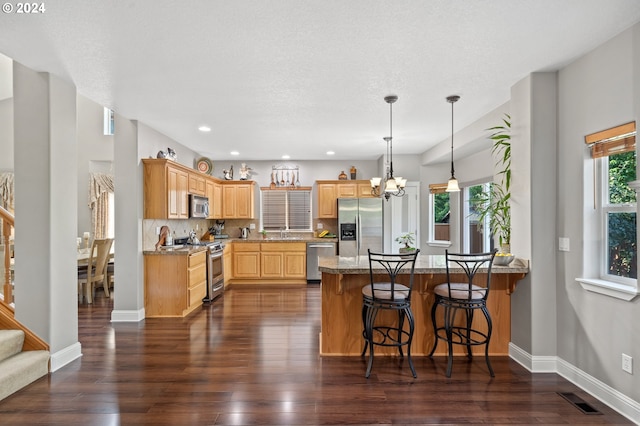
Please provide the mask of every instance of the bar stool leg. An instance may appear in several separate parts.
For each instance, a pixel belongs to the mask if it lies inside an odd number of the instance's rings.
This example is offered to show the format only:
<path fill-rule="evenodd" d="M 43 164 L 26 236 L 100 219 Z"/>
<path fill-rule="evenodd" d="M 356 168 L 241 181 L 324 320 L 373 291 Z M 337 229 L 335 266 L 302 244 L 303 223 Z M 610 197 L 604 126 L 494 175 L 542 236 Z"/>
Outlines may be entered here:
<path fill-rule="evenodd" d="M 438 336 L 438 331 L 436 321 L 436 312 L 438 304 L 438 296 L 436 296 L 436 298 L 432 307 L 431 312 L 431 318 L 433 326 L 434 332 L 434 342 L 433 347 L 431 351 L 428 356 L 432 357 L 437 347 L 439 339 Z"/>

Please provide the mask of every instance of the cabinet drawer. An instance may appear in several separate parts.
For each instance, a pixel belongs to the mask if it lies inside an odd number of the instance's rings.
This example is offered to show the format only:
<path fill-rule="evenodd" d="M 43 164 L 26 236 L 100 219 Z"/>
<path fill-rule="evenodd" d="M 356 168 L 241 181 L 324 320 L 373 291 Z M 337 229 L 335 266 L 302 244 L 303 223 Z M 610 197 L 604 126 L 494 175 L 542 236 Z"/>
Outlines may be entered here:
<path fill-rule="evenodd" d="M 202 303 L 202 299 L 206 296 L 206 282 L 204 281 L 189 289 L 188 290 L 188 307 L 193 305 Z"/>
<path fill-rule="evenodd" d="M 272 242 L 270 243 L 262 243 L 260 250 L 263 252 L 289 252 L 293 251 L 298 252 L 306 252 L 306 242 L 299 243 L 277 242 Z"/>
<path fill-rule="evenodd" d="M 196 266 L 192 268 L 189 268 L 188 273 L 188 287 L 191 288 L 195 286 L 200 284 L 202 281 L 206 281 L 206 266 L 203 262 L 202 264 Z"/>
<path fill-rule="evenodd" d="M 200 264 L 205 265 L 206 263 L 206 251 L 203 251 L 198 253 L 192 254 L 188 256 L 188 267 L 191 268 L 200 265 Z"/>
<path fill-rule="evenodd" d="M 260 243 L 247 243 L 241 242 L 239 243 L 234 243 L 233 246 L 233 251 L 236 252 L 259 252 L 260 250 Z"/>

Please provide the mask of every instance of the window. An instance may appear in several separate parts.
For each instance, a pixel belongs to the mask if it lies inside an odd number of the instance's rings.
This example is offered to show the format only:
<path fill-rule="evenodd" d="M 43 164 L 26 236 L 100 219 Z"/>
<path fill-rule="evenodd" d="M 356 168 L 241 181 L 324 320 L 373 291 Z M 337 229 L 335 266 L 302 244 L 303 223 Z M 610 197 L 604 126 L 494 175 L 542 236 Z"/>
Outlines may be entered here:
<path fill-rule="evenodd" d="M 104 120 L 103 118 L 104 135 L 114 135 L 114 126 L 115 128 L 114 119 L 114 115 L 113 110 L 110 109 L 105 107 L 104 110 Z"/>
<path fill-rule="evenodd" d="M 637 160 L 635 138 L 635 121 L 587 136 L 584 141 L 589 145 L 593 164 L 593 197 L 592 206 L 585 206 L 585 245 L 584 270 L 587 277 L 577 279 L 585 289 L 630 301 L 638 294 L 637 283 L 637 210 L 636 193 L 637 185 L 636 176 Z M 587 174 L 591 173 L 588 166 L 585 170 Z M 595 234 L 599 238 L 587 238 Z"/>
<path fill-rule="evenodd" d="M 278 230 L 311 231 L 311 192 L 307 190 L 266 190 L 261 191 L 262 199 L 262 228 L 266 230 Z"/>
<path fill-rule="evenodd" d="M 489 217 L 485 217 L 483 222 L 481 222 L 474 206 L 474 200 L 482 193 L 489 193 L 492 185 L 490 182 L 486 182 L 462 188 L 464 197 L 463 210 L 463 251 L 469 253 L 478 253 L 491 251 L 494 247 L 493 236 L 490 231 Z"/>
<path fill-rule="evenodd" d="M 429 200 L 430 206 L 430 243 L 442 243 L 446 242 L 449 246 L 451 236 L 450 233 L 450 193 L 446 192 L 446 183 L 442 184 L 432 184 L 429 186 L 430 190 Z"/>
<path fill-rule="evenodd" d="M 615 281 L 622 279 L 637 279 L 636 201 L 636 193 L 627 183 L 636 179 L 636 154 L 635 150 L 611 155 L 599 159 L 602 163 L 602 204 L 601 220 L 603 224 L 604 234 L 602 275 L 607 279 Z"/>

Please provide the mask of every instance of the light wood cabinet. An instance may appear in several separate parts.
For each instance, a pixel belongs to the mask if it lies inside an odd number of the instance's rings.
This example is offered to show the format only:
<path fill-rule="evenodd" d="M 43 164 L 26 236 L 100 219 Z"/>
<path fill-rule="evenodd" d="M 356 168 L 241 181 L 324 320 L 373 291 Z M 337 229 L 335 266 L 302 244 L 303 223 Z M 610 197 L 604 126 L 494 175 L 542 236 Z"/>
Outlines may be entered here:
<path fill-rule="evenodd" d="M 222 218 L 222 194 L 220 180 L 200 173 L 178 163 L 164 159 L 143 159 L 144 171 L 144 219 L 189 219 L 189 209 L 188 198 L 189 193 L 208 196 L 211 204 L 211 197 L 213 196 L 213 209 L 210 209 L 210 218 Z"/>
<path fill-rule="evenodd" d="M 335 183 L 321 183 L 317 182 L 318 206 L 318 218 L 337 218 L 337 189 Z"/>
<path fill-rule="evenodd" d="M 181 170 L 170 166 L 167 167 L 168 183 L 168 219 L 185 219 L 189 217 L 188 204 L 188 174 Z"/>
<path fill-rule="evenodd" d="M 338 214 L 337 209 L 337 198 L 367 198 L 372 197 L 370 182 L 365 180 L 354 180 L 350 181 L 336 180 L 331 181 L 316 181 L 317 186 L 318 204 L 318 218 L 337 218 Z"/>
<path fill-rule="evenodd" d="M 200 306 L 206 294 L 206 260 L 207 252 L 204 250 L 196 253 L 180 255 L 144 255 L 145 271 L 145 317 L 180 317 L 188 315 Z"/>
<path fill-rule="evenodd" d="M 222 218 L 229 219 L 254 219 L 254 198 L 255 194 L 254 190 L 255 184 L 252 182 L 241 181 L 244 183 L 226 182 L 222 184 Z"/>
<path fill-rule="evenodd" d="M 183 219 L 188 218 L 188 172 L 179 167 L 172 165 L 166 160 L 156 160 L 144 159 L 144 218 L 159 219 Z"/>
<path fill-rule="evenodd" d="M 188 192 L 194 194 L 198 195 L 205 196 L 206 186 L 205 177 L 197 173 L 193 172 L 189 174 L 189 188 Z"/>
<path fill-rule="evenodd" d="M 209 201 L 209 214 L 208 219 L 218 219 L 222 218 L 222 186 L 220 183 L 210 180 L 206 180 L 205 185 L 205 195 Z"/>
<path fill-rule="evenodd" d="M 261 258 L 260 253 L 260 243 L 241 243 L 237 244 L 234 244 L 232 261 L 233 279 L 243 278 L 248 279 L 259 279 L 261 276 L 260 262 Z"/>
<path fill-rule="evenodd" d="M 230 284 L 306 284 L 306 242 L 277 242 L 247 242 L 233 243 L 233 263 L 232 267 L 233 275 L 230 279 Z"/>
<path fill-rule="evenodd" d="M 232 260 L 232 244 L 229 243 L 225 245 L 223 253 L 223 257 L 224 279 L 224 284 L 225 288 L 228 286 L 229 282 L 233 277 Z"/>

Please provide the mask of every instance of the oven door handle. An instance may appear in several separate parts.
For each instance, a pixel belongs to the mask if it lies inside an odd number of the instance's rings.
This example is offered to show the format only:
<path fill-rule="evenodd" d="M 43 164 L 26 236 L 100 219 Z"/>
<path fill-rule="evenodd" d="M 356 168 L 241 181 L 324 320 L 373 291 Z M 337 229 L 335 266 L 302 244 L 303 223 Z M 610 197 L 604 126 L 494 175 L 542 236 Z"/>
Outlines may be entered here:
<path fill-rule="evenodd" d="M 210 252 L 210 254 L 209 254 L 211 259 L 215 259 L 219 258 L 223 256 L 223 252 Z"/>

